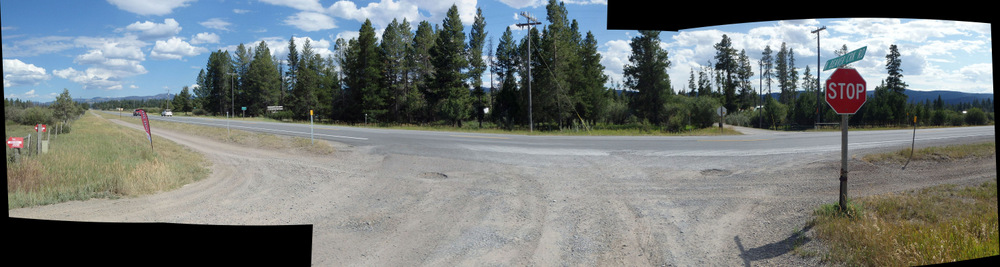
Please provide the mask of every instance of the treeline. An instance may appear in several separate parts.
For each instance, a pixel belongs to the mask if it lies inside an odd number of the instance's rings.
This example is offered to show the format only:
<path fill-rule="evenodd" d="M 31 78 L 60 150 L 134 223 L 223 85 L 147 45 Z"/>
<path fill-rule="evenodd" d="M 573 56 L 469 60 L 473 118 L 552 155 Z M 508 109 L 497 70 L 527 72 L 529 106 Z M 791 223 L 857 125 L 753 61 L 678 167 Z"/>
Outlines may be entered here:
<path fill-rule="evenodd" d="M 393 20 L 378 39 L 370 21 L 366 20 L 359 30 L 359 36 L 350 40 L 336 39 L 333 55 L 324 58 L 312 50 L 308 39 L 300 45 L 290 38 L 286 60 L 279 60 L 262 41 L 251 48 L 241 44 L 232 55 L 227 51 L 213 51 L 205 68 L 199 73 L 191 100 L 194 108 L 219 115 L 247 107 L 247 116 L 267 116 L 267 106 L 284 106 L 286 116 L 306 120 L 310 109 L 322 120 L 345 122 L 373 121 L 387 123 L 442 124 L 459 126 L 468 121 L 490 122 L 503 128 L 525 127 L 530 121 L 555 130 L 576 123 L 622 123 L 636 120 L 628 103 L 631 94 L 616 94 L 604 86 L 608 80 L 600 63 L 601 56 L 597 51 L 598 42 L 591 32 L 581 33 L 576 20 L 570 19 L 564 5 L 553 0 L 547 4 L 545 17 L 549 23 L 543 27 L 532 27 L 524 38 L 517 40 L 508 26 L 495 46 L 492 40 L 487 42 L 486 21 L 479 9 L 470 30 L 466 31 L 454 5 L 440 25 L 421 20 L 415 27 L 408 21 Z"/>
<path fill-rule="evenodd" d="M 4 99 L 5 114 L 5 121 L 25 125 L 32 125 L 43 124 L 50 125 L 58 123 L 66 123 L 77 118 L 85 112 L 90 106 L 85 103 L 80 103 L 73 101 L 67 89 L 64 90 L 51 105 L 41 105 L 37 103 L 18 99 Z"/>
<path fill-rule="evenodd" d="M 722 105 L 732 114 L 743 114 L 742 124 L 758 127 L 772 127 L 814 124 L 819 110 L 823 121 L 840 121 L 821 100 L 816 101 L 817 79 L 808 65 L 800 75 L 795 67 L 795 53 L 783 43 L 777 52 L 766 46 L 760 60 L 754 64 L 744 50 L 737 50 L 725 34 L 716 46 L 716 56 L 697 72 L 693 68 L 687 86 L 675 91 L 666 71 L 670 66 L 667 52 L 660 47 L 659 31 L 642 31 L 630 40 L 632 53 L 624 69 L 622 81 L 608 81 L 597 50 L 598 42 L 591 32 L 581 32 L 575 19 L 571 19 L 563 3 L 550 0 L 546 7 L 546 25 L 532 28 L 518 41 L 508 26 L 494 45 L 485 29 L 486 21 L 479 9 L 470 29 L 466 31 L 454 4 L 440 25 L 421 20 L 415 27 L 407 20 L 393 20 L 378 39 L 370 21 L 363 22 L 357 38 L 336 40 L 332 55 L 323 57 L 312 49 L 309 39 L 300 44 L 290 37 L 284 61 L 273 55 L 265 42 L 248 46 L 241 43 L 232 54 L 228 51 L 214 51 L 196 79 L 197 86 L 190 94 L 186 88 L 170 103 L 177 111 L 219 115 L 229 112 L 241 113 L 244 106 L 246 116 L 265 116 L 306 120 L 311 109 L 319 121 L 454 125 L 475 121 L 507 129 L 530 127 L 555 130 L 571 127 L 617 127 L 621 125 L 650 125 L 669 131 L 710 126 L 717 121 L 714 110 Z M 906 102 L 898 52 L 893 44 L 886 66 L 889 75 L 874 89 L 875 95 L 852 119 L 852 123 L 904 124 L 910 111 L 933 120 L 932 112 Z M 772 87 L 781 94 L 777 99 L 760 97 L 771 93 Z M 268 112 L 267 106 L 284 106 L 282 112 Z M 762 79 L 753 81 L 755 66 Z M 837 54 L 848 53 L 846 45 Z M 992 111 L 985 117 L 992 122 Z"/>

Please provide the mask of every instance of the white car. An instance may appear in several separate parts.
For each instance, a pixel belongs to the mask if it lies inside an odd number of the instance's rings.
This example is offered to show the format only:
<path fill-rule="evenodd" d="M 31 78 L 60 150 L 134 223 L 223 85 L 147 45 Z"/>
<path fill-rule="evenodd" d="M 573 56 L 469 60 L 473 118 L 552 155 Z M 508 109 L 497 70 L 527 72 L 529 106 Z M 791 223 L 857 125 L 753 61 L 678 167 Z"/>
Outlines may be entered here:
<path fill-rule="evenodd" d="M 172 113 L 171 110 L 167 109 L 161 112 L 161 116 L 168 116 L 172 117 Z"/>

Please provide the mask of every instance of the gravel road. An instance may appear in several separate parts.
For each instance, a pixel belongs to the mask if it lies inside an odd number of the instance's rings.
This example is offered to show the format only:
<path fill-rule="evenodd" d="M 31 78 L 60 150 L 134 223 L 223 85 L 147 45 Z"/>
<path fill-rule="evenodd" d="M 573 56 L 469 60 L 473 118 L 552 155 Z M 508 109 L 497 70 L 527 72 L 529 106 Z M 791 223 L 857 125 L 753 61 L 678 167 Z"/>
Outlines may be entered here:
<path fill-rule="evenodd" d="M 271 225 L 308 224 L 313 226 L 311 264 L 318 266 L 557 266 L 564 265 L 607 266 L 808 266 L 820 264 L 818 258 L 804 258 L 790 251 L 795 243 L 810 249 L 823 249 L 803 228 L 816 206 L 837 201 L 840 152 L 775 154 L 752 157 L 667 156 L 624 152 L 589 155 L 530 155 L 504 151 L 470 159 L 441 158 L 381 153 L 374 148 L 335 144 L 336 153 L 320 156 L 292 150 L 278 151 L 251 149 L 160 129 L 156 134 L 202 153 L 213 163 L 209 178 L 170 192 L 125 199 L 96 199 L 8 211 L 11 217 L 104 222 L 159 222 L 218 225 Z M 943 183 L 974 184 L 996 180 L 996 157 L 943 163 L 929 161 L 911 162 L 907 169 L 852 160 L 849 184 L 850 197 L 909 190 Z"/>

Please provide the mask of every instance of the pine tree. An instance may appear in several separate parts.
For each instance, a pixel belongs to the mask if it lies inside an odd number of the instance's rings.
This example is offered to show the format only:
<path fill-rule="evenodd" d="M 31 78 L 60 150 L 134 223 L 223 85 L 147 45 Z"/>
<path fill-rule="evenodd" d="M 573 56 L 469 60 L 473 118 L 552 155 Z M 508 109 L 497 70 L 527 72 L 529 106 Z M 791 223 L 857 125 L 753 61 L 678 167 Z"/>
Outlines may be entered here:
<path fill-rule="evenodd" d="M 577 110 L 583 118 L 587 120 L 592 124 L 597 122 L 601 115 L 605 112 L 608 101 L 606 90 L 604 86 L 608 79 L 607 75 L 604 72 L 604 66 L 600 63 L 601 59 L 601 55 L 598 51 L 598 43 L 593 34 L 588 31 L 582 45 L 580 52 L 581 60 L 579 65 L 580 71 L 579 78 L 582 80 L 577 84 L 580 88 L 578 95 L 580 101 L 577 106 Z"/>
<path fill-rule="evenodd" d="M 410 32 L 409 23 L 404 19 L 403 24 L 394 19 L 383 32 L 380 48 L 382 55 L 385 59 L 386 64 L 383 64 L 384 87 L 389 91 L 388 100 L 389 111 L 388 118 L 392 121 L 400 121 L 401 113 L 406 102 L 408 84 L 406 60 L 412 36 Z"/>
<path fill-rule="evenodd" d="M 479 127 L 482 127 L 482 122 L 484 114 L 483 109 L 485 105 L 482 99 L 485 93 L 482 84 L 482 76 L 486 69 L 486 63 L 482 58 L 484 43 L 488 34 L 485 30 L 486 23 L 481 8 L 477 8 L 477 13 L 470 33 L 467 48 L 467 56 L 469 64 L 469 69 L 468 73 L 469 79 L 469 83 L 473 88 L 473 93 L 476 98 L 474 108 L 474 112 L 479 123 Z"/>
<path fill-rule="evenodd" d="M 629 62 L 624 68 L 625 86 L 637 91 L 632 102 L 633 108 L 640 119 L 644 119 L 654 124 L 665 122 L 666 116 L 662 110 L 672 92 L 668 75 L 666 71 L 670 66 L 667 52 L 659 47 L 659 31 L 642 30 L 638 36 L 632 38 L 630 44 L 633 53 L 629 56 Z"/>
<path fill-rule="evenodd" d="M 318 79 L 318 69 L 319 61 L 311 47 L 311 43 L 309 39 L 305 39 L 300 57 L 298 56 L 299 61 L 296 65 L 297 70 L 295 82 L 291 91 L 293 101 L 292 110 L 295 118 L 304 120 L 309 118 L 311 109 L 314 116 L 318 102 L 316 94 Z"/>
<path fill-rule="evenodd" d="M 468 118 L 471 109 L 469 88 L 465 82 L 468 75 L 463 70 L 469 66 L 465 56 L 465 36 L 461 20 L 459 17 L 456 4 L 449 9 L 443 22 L 434 46 L 430 51 L 432 62 L 435 68 L 434 78 L 432 87 L 436 87 L 438 91 L 429 98 L 429 104 L 435 108 L 440 119 L 449 121 L 454 125 L 461 127 L 462 120 Z"/>
<path fill-rule="evenodd" d="M 247 70 L 244 83 L 245 83 L 248 114 L 250 116 L 262 115 L 266 110 L 266 106 L 279 105 L 279 100 L 284 89 L 280 79 L 280 73 L 274 64 L 274 60 L 265 42 L 261 40 L 253 51 L 253 57 Z"/>
<path fill-rule="evenodd" d="M 733 76 L 736 76 L 739 68 L 734 48 L 732 47 L 732 43 L 728 36 L 724 34 L 721 41 L 714 46 L 716 50 L 715 58 L 716 62 L 714 67 L 716 71 L 720 72 L 722 76 L 720 81 L 723 93 L 723 106 L 728 110 L 737 110 L 736 99 L 736 78 Z"/>
<path fill-rule="evenodd" d="M 500 88 L 497 94 L 496 104 L 493 113 L 495 118 L 508 129 L 512 128 L 515 123 L 516 119 L 520 117 L 519 108 L 520 104 L 516 80 L 516 75 L 518 63 L 518 48 L 516 42 L 514 41 L 510 27 L 506 27 L 504 32 L 500 38 L 496 50 L 496 59 L 494 71 L 499 78 L 500 82 Z"/>
<path fill-rule="evenodd" d="M 418 25 L 408 52 L 407 64 L 409 80 L 411 81 L 409 85 L 406 108 L 411 120 L 427 122 L 432 118 L 428 100 L 431 91 L 430 86 L 434 69 L 431 61 L 430 50 L 435 45 L 437 35 L 433 26 L 428 21 L 421 21 Z"/>

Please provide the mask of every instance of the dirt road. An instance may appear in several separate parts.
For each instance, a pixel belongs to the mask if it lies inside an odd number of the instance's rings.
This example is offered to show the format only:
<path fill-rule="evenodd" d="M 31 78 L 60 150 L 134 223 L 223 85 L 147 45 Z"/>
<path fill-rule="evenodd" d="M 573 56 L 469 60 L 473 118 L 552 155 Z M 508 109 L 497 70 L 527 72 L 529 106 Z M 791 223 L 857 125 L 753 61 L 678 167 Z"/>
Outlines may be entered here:
<path fill-rule="evenodd" d="M 213 163 L 211 177 L 176 190 L 144 197 L 111 200 L 99 199 L 8 211 L 11 217 L 108 222 L 160 222 L 220 225 L 262 225 L 313 224 L 312 264 L 318 266 L 479 266 L 483 265 L 526 266 L 584 265 L 589 266 L 654 266 L 817 265 L 819 259 L 802 257 L 790 252 L 794 243 L 814 247 L 819 244 L 807 236 L 796 236 L 817 206 L 837 201 L 839 159 L 838 155 L 802 153 L 764 156 L 751 159 L 736 157 L 678 157 L 620 153 L 601 155 L 547 156 L 545 160 L 503 161 L 449 159 L 378 153 L 372 148 L 339 145 L 333 155 L 315 156 L 296 151 L 270 151 L 245 148 L 163 130 L 158 135 L 201 152 Z M 995 157 L 988 159 L 947 163 L 912 162 L 904 172 L 897 166 L 879 166 L 853 160 L 849 194 L 858 196 L 905 190 L 944 183 L 975 184 L 996 179 Z"/>

